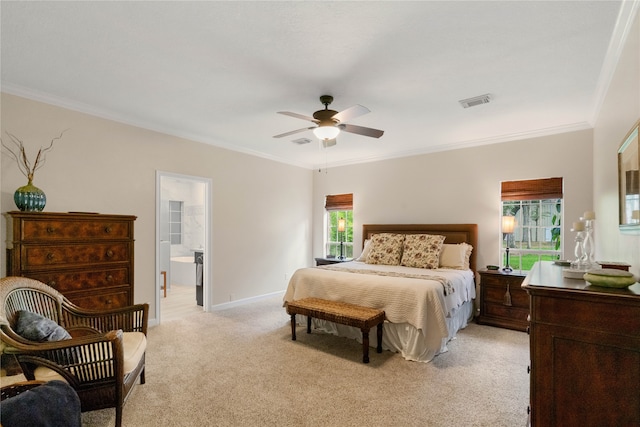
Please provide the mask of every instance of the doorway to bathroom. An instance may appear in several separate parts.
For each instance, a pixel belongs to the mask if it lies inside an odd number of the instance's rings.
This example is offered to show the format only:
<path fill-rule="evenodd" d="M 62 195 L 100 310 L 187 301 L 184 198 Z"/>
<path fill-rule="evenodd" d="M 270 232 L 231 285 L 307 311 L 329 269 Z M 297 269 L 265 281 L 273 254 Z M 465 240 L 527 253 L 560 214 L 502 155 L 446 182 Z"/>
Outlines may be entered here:
<path fill-rule="evenodd" d="M 210 253 L 210 207 L 211 181 L 207 178 L 157 171 L 156 176 L 156 263 L 158 267 L 156 274 L 156 318 L 158 323 L 183 317 L 189 314 L 208 310 L 210 298 L 210 265 L 206 254 Z"/>

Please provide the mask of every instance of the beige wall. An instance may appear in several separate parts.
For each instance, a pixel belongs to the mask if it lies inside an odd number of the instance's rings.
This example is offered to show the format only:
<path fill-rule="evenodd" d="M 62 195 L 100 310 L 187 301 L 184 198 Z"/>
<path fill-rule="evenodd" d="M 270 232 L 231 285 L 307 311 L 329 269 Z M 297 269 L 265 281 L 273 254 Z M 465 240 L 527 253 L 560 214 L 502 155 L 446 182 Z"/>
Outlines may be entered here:
<path fill-rule="evenodd" d="M 70 129 L 49 154 L 46 165 L 36 173 L 34 184 L 44 190 L 47 196 L 46 212 L 84 211 L 136 215 L 135 232 L 135 302 L 150 302 L 152 318 L 155 312 L 156 170 L 209 178 L 212 182 L 212 250 L 211 256 L 213 293 L 210 303 L 214 305 L 229 302 L 231 293 L 238 300 L 279 291 L 286 287 L 287 279 L 298 267 L 306 265 L 311 257 L 311 194 L 313 173 L 309 170 L 174 137 L 2 93 L 2 132 L 8 131 L 21 138 L 26 146 L 34 150 L 47 143 L 64 128 Z M 13 160 L 4 154 L 2 158 L 0 211 L 16 210 L 13 200 L 13 191 L 27 182 Z M 6 219 L 2 216 L 1 275 L 5 276 Z"/>
<path fill-rule="evenodd" d="M 592 131 L 586 130 L 538 138 L 410 157 L 338 168 L 316 174 L 314 181 L 314 213 L 316 218 L 322 218 L 324 195 L 354 192 L 355 254 L 360 252 L 362 223 L 477 223 L 479 231 L 478 254 L 478 265 L 499 264 L 500 226 L 500 181 L 555 177 L 564 177 L 564 236 L 565 255 L 573 251 L 570 218 L 576 218 L 592 208 Z M 314 242 L 313 249 L 315 256 L 322 254 L 323 224 L 317 219 L 314 223 Z"/>
<path fill-rule="evenodd" d="M 617 225 L 617 148 L 633 122 L 640 117 L 640 30 L 637 16 L 593 131 L 572 132 L 539 138 L 330 169 L 319 173 L 142 129 L 2 93 L 2 130 L 17 134 L 30 148 L 43 145 L 65 128 L 70 128 L 49 156 L 46 166 L 37 173 L 34 181 L 48 196 L 47 211 L 89 211 L 137 215 L 136 228 L 135 301 L 152 303 L 151 312 L 155 313 L 155 175 L 157 170 L 210 178 L 213 184 L 212 237 L 213 249 L 211 254 L 213 290 L 211 305 L 227 303 L 232 293 L 238 300 L 283 290 L 291 273 L 322 253 L 324 195 L 354 192 L 355 240 L 360 243 L 362 223 L 434 223 L 471 222 L 479 224 L 478 265 L 497 264 L 500 241 L 499 222 L 500 181 L 563 176 L 565 190 L 564 257 L 571 258 L 573 234 L 569 230 L 570 223 L 591 207 L 596 210 L 596 251 L 598 259 L 630 262 L 635 273 L 640 275 L 640 235 L 620 234 Z M 0 211 L 14 210 L 13 191 L 27 182 L 7 156 L 1 156 Z M 6 222 L 1 218 L 0 275 L 5 275 Z"/>
<path fill-rule="evenodd" d="M 640 277 L 640 230 L 634 234 L 620 232 L 618 228 L 618 192 L 617 169 L 617 151 L 623 139 L 632 126 L 640 117 L 640 12 L 636 17 L 623 50 L 610 86 L 594 127 L 594 198 L 597 215 L 595 235 L 597 258 L 602 260 L 623 261 L 632 264 L 632 271 Z"/>

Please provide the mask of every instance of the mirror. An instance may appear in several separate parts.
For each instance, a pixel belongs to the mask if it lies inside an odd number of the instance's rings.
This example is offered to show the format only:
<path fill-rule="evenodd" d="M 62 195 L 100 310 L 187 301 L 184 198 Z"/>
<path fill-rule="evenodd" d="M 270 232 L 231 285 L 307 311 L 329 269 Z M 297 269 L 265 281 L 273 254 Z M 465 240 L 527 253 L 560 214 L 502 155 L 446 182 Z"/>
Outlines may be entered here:
<path fill-rule="evenodd" d="M 628 133 L 622 143 L 618 151 L 618 172 L 619 194 L 619 226 L 621 230 L 640 230 L 640 145 L 638 136 L 639 120 Z"/>

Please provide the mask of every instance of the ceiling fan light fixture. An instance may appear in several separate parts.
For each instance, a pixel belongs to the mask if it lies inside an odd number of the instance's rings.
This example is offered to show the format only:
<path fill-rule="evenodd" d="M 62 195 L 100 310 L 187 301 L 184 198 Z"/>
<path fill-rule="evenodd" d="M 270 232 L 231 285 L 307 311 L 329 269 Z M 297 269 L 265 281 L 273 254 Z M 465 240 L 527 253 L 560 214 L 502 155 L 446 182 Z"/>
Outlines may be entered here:
<path fill-rule="evenodd" d="M 335 139 L 340 132 L 339 128 L 332 125 L 322 125 L 324 126 L 319 126 L 313 129 L 314 135 L 321 140 L 326 140 Z"/>

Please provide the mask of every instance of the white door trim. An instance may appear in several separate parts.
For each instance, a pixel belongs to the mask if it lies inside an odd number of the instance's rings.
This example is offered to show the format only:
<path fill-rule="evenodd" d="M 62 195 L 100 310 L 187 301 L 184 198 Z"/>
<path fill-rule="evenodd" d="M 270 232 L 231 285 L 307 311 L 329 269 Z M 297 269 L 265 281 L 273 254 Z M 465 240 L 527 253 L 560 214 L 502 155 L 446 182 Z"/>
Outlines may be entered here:
<path fill-rule="evenodd" d="M 155 237 L 155 263 L 156 267 L 155 278 L 155 291 L 156 299 L 155 312 L 156 324 L 161 323 L 161 314 L 160 303 L 163 296 L 160 288 L 162 279 L 160 272 L 160 214 L 161 192 L 161 177 L 167 177 L 191 180 L 205 184 L 205 220 L 204 255 L 203 298 L 203 311 L 207 312 L 211 311 L 212 289 L 211 285 L 212 281 L 211 256 L 212 252 L 211 229 L 212 223 L 211 219 L 212 213 L 212 180 L 209 178 L 179 174 L 156 170 L 156 182 Z"/>

